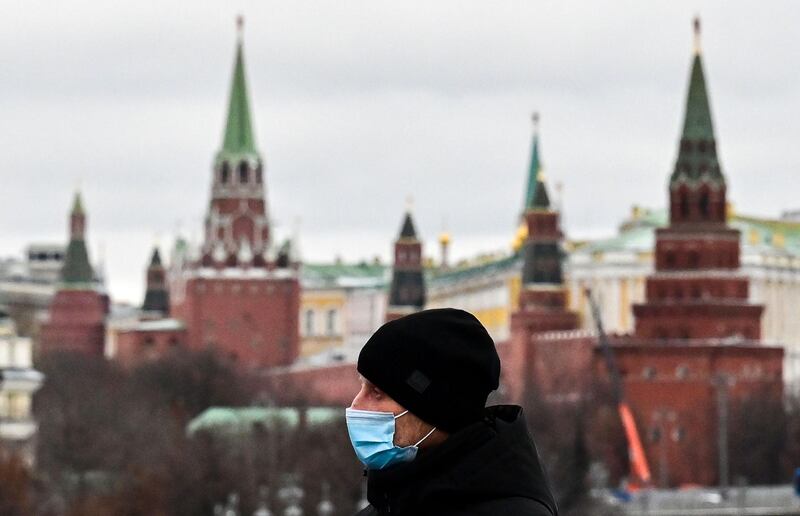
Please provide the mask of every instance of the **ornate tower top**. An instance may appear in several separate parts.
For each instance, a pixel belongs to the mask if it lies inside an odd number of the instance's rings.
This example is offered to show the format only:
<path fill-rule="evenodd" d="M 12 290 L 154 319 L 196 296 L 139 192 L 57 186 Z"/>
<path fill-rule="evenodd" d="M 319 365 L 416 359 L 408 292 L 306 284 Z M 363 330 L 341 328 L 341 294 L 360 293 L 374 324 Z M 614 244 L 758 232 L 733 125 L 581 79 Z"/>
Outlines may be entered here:
<path fill-rule="evenodd" d="M 224 160 L 228 160 L 231 164 L 236 163 L 243 159 L 251 161 L 256 161 L 260 159 L 260 155 L 256 147 L 247 89 L 243 49 L 243 19 L 240 15 L 237 19 L 237 44 L 234 68 L 229 99 L 229 105 L 227 114 L 222 146 L 216 157 L 217 164 Z"/>
<path fill-rule="evenodd" d="M 155 247 L 153 251 L 146 275 L 146 292 L 142 307 L 142 311 L 164 315 L 169 312 L 169 299 L 166 282 L 165 273 L 165 269 L 162 263 L 158 247 Z"/>
<path fill-rule="evenodd" d="M 407 210 L 405 214 L 398 238 L 395 242 L 394 249 L 394 261 L 391 286 L 390 287 L 387 312 L 387 321 L 422 309 L 425 304 L 426 292 L 422 261 L 422 244 L 417 235 L 411 212 Z"/>
<path fill-rule="evenodd" d="M 540 182 L 540 177 L 542 173 L 542 166 L 539 154 L 539 147 L 538 143 L 539 135 L 539 113 L 535 111 L 532 115 L 533 131 L 533 137 L 531 154 L 527 184 L 527 189 L 523 211 L 536 208 L 535 204 L 537 195 L 537 189 Z"/>
<path fill-rule="evenodd" d="M 212 184 L 211 201 L 206 220 L 206 233 L 202 250 L 201 263 L 203 267 L 227 268 L 234 267 L 269 267 L 270 227 L 265 197 L 263 160 L 256 146 L 246 82 L 242 35 L 243 29 L 243 20 L 240 16 L 237 20 L 237 41 L 234 67 L 222 145 L 215 158 Z"/>
<path fill-rule="evenodd" d="M 62 282 L 67 286 L 77 287 L 94 283 L 94 272 L 90 264 L 84 239 L 85 233 L 86 217 L 80 192 L 76 190 L 70 215 L 70 239 L 65 256 L 64 264 L 61 273 Z"/>
<path fill-rule="evenodd" d="M 696 16 L 693 21 L 694 25 L 694 51 L 697 56 L 701 53 L 701 22 L 699 16 Z"/>
<path fill-rule="evenodd" d="M 684 121 L 676 164 L 670 183 L 695 183 L 703 181 L 723 185 L 725 181 L 717 158 L 716 143 L 700 48 L 700 19 L 694 18 L 695 47 L 687 94 Z"/>

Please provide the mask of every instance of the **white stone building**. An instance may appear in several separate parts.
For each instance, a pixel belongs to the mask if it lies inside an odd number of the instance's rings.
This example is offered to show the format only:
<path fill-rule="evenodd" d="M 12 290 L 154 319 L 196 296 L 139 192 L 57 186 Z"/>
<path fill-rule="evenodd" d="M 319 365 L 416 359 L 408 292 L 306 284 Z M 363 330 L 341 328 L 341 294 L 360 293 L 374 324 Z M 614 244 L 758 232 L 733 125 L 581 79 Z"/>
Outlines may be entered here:
<path fill-rule="evenodd" d="M 38 428 L 32 414 L 32 395 L 42 386 L 44 375 L 32 368 L 32 339 L 18 336 L 13 321 L 4 313 L 0 313 L 0 455 L 18 454 L 30 467 L 35 463 L 35 440 Z"/>

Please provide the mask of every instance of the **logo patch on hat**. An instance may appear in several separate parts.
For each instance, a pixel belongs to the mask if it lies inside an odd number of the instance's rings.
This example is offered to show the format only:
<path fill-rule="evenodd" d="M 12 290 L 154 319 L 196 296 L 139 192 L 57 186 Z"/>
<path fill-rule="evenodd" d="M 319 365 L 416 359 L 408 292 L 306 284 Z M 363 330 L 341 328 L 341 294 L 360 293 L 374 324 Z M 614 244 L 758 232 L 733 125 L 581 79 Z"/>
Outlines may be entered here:
<path fill-rule="evenodd" d="M 423 394 L 430 384 L 431 380 L 424 374 L 418 370 L 415 369 L 409 376 L 405 382 L 413 389 L 420 394 Z"/>

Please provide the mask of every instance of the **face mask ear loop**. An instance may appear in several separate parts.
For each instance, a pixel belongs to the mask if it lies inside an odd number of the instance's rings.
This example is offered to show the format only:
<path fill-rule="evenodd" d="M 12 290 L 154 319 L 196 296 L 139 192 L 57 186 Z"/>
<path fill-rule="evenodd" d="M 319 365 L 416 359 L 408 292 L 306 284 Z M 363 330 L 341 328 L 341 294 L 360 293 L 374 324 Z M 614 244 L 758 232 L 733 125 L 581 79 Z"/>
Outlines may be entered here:
<path fill-rule="evenodd" d="M 405 411 L 395 416 L 394 417 L 393 415 L 394 419 L 396 419 L 408 413 L 410 411 L 406 410 Z"/>
<path fill-rule="evenodd" d="M 419 441 L 414 445 L 415 447 L 418 446 L 433 433 L 436 429 L 436 427 L 435 427 Z"/>

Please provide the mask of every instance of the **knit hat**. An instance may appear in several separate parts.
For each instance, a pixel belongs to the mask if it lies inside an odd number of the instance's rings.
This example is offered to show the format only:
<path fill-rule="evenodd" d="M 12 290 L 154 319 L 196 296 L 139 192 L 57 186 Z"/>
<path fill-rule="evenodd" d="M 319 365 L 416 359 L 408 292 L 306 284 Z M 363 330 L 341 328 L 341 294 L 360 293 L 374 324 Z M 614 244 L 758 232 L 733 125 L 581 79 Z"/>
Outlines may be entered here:
<path fill-rule="evenodd" d="M 448 308 L 421 311 L 386 323 L 375 332 L 360 352 L 357 369 L 361 375 L 419 418 L 447 432 L 452 433 L 482 418 L 486 400 L 490 392 L 499 387 L 500 361 L 493 341 L 481 323 L 471 314 L 462 310 Z"/>

